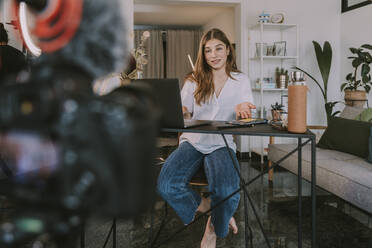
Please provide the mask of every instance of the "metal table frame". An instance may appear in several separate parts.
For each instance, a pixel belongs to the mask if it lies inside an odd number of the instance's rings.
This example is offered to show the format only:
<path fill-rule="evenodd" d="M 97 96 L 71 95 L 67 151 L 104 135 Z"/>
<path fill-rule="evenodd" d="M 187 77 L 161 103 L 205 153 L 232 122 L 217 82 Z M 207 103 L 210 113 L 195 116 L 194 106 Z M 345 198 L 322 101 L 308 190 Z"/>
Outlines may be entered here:
<path fill-rule="evenodd" d="M 310 131 L 300 134 L 275 129 L 271 126 L 267 124 L 262 124 L 249 127 L 226 127 L 225 122 L 217 121 L 213 121 L 210 125 L 191 128 L 163 128 L 161 132 L 187 132 L 194 133 L 217 134 L 221 135 L 227 147 L 229 147 L 226 141 L 225 135 L 254 136 L 266 136 L 279 137 L 294 138 L 298 139 L 298 147 L 287 154 L 277 161 L 273 161 L 273 166 L 268 168 L 247 182 L 244 179 L 241 175 L 239 169 L 239 164 L 236 163 L 230 150 L 229 154 L 234 164 L 234 166 L 240 178 L 241 187 L 225 199 L 215 205 L 214 208 L 220 205 L 230 197 L 241 190 L 244 191 L 245 229 L 245 242 L 247 248 L 249 236 L 248 233 L 248 213 L 246 200 L 248 200 L 256 217 L 268 247 L 271 247 L 268 239 L 264 231 L 255 208 L 247 190 L 247 187 L 253 182 L 269 171 L 273 169 L 292 154 L 298 151 L 298 221 L 297 225 L 298 231 L 298 247 L 302 248 L 302 147 L 311 141 L 311 200 L 312 204 L 311 209 L 311 247 L 313 248 L 317 247 L 316 242 L 316 160 L 315 135 Z M 150 243 L 149 247 L 159 247 L 171 239 L 176 235 L 181 232 L 189 226 L 214 209 L 210 209 L 209 211 L 196 218 L 187 226 L 181 228 L 159 245 L 155 246 L 155 244 Z M 306 141 L 302 143 L 302 139 L 306 139 Z M 250 243 L 252 247 L 252 239 Z"/>

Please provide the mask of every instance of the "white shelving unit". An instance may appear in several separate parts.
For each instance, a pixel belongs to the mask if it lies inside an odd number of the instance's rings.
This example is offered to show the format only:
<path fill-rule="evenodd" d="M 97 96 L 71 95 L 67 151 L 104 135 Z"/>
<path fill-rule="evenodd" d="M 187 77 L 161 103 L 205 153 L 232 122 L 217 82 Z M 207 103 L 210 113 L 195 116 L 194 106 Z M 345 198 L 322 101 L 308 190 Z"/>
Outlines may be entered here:
<path fill-rule="evenodd" d="M 275 60 L 288 59 L 296 59 L 297 61 L 298 57 L 296 56 L 262 56 L 258 57 L 253 57 L 249 59 L 252 60 L 263 60 L 270 59 L 274 60 L 277 59 Z"/>
<path fill-rule="evenodd" d="M 252 84 L 252 88 L 255 98 L 260 100 L 255 102 L 258 110 L 260 110 L 260 117 L 263 118 L 265 104 L 268 111 L 270 105 L 277 101 L 280 101 L 282 95 L 287 95 L 287 89 L 273 88 L 263 88 L 264 77 L 271 77 L 275 80 L 275 67 L 285 68 L 287 70 L 291 69 L 291 67 L 299 65 L 299 29 L 297 24 L 283 24 L 263 23 L 259 23 L 249 28 L 249 64 L 248 71 Z M 268 56 L 264 55 L 264 49 L 263 44 L 273 43 L 279 41 L 286 41 L 286 52 L 285 56 Z M 264 142 L 262 138 L 260 138 L 260 144 L 259 146 L 256 138 L 253 143 L 250 138 L 250 150 L 255 152 L 261 154 L 261 162 L 263 162 L 263 155 L 267 155 L 264 149 Z M 256 56 L 256 44 L 260 44 L 260 56 Z M 259 82 L 260 87 L 256 87 L 257 78 Z M 265 102 L 265 98 L 271 102 Z"/>
<path fill-rule="evenodd" d="M 259 88 L 252 88 L 253 91 L 262 91 L 260 90 L 265 91 L 276 91 L 280 92 L 285 91 L 286 93 L 287 89 L 286 87 L 285 89 L 279 88 L 261 88 L 263 89 Z"/>

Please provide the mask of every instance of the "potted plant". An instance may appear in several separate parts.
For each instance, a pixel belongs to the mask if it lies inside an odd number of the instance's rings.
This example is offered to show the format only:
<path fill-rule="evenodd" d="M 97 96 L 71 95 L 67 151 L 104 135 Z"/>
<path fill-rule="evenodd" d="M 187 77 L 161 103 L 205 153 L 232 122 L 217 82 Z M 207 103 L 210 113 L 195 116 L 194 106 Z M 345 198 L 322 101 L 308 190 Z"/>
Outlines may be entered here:
<path fill-rule="evenodd" d="M 346 78 L 347 82 L 341 85 L 341 91 L 345 91 L 345 101 L 347 105 L 356 106 L 362 108 L 367 98 L 366 94 L 370 91 L 372 84 L 370 72 L 370 65 L 372 62 L 372 58 L 371 54 L 364 49 L 372 50 L 372 46 L 368 44 L 364 44 L 359 48 L 349 48 L 353 56 L 347 58 L 352 60 L 353 72 L 347 74 Z M 359 90 L 363 88 L 365 90 Z"/>
<path fill-rule="evenodd" d="M 271 104 L 271 108 L 272 118 L 273 121 L 281 121 L 281 116 L 284 111 L 284 106 L 283 104 L 279 104 L 277 101 L 275 104 Z"/>
<path fill-rule="evenodd" d="M 286 70 L 283 68 L 281 68 L 277 67 L 275 73 L 276 83 L 276 87 L 279 88 L 287 88 L 288 86 L 288 81 L 289 77 L 288 70 Z"/>
<path fill-rule="evenodd" d="M 338 102 L 339 101 L 329 102 L 328 101 L 327 95 L 328 87 L 328 82 L 332 59 L 332 48 L 329 42 L 327 41 L 326 41 L 323 46 L 323 50 L 322 48 L 318 42 L 314 41 L 313 40 L 313 44 L 318 64 L 319 70 L 320 70 L 323 81 L 323 88 L 320 84 L 315 78 L 308 73 L 302 69 L 298 67 L 294 67 L 294 68 L 303 72 L 315 82 L 318 86 L 323 96 L 325 105 L 325 110 L 327 117 L 327 123 L 331 116 L 334 116 L 340 112 L 340 111 L 333 112 L 334 105 L 335 106 Z"/>

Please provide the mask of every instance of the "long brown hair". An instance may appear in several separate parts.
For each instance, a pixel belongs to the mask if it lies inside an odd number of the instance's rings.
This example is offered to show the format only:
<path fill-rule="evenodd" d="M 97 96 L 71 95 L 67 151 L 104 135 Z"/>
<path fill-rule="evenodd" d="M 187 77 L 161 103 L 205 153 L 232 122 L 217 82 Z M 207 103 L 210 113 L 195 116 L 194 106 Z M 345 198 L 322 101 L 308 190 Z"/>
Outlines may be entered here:
<path fill-rule="evenodd" d="M 231 44 L 224 32 L 219 29 L 214 28 L 205 33 L 200 41 L 198 53 L 194 71 L 190 73 L 186 76 L 186 80 L 194 81 L 197 85 L 194 95 L 197 104 L 205 103 L 209 101 L 214 91 L 213 76 L 211 67 L 207 63 L 204 54 L 205 45 L 209 40 L 216 39 L 221 41 L 226 45 L 226 49 L 230 51 L 227 57 L 226 66 L 226 73 L 229 77 L 233 79 L 230 72 L 240 72 L 237 68 L 236 62 L 236 58 L 234 49 Z"/>

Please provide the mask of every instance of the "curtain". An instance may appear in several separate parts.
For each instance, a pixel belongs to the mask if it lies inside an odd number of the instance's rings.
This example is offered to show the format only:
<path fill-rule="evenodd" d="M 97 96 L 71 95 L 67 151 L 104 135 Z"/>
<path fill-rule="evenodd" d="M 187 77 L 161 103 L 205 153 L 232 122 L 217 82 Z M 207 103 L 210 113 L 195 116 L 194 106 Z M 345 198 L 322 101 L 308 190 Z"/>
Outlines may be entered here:
<path fill-rule="evenodd" d="M 147 30 L 150 32 L 150 36 L 145 44 L 148 63 L 144 67 L 143 78 L 164 78 L 164 55 L 163 42 L 161 30 Z M 134 30 L 134 42 L 136 48 L 139 45 L 142 34 L 145 30 Z"/>
<path fill-rule="evenodd" d="M 181 88 L 183 85 L 185 76 L 193 70 L 191 66 L 187 55 L 190 54 L 192 60 L 194 65 L 196 60 L 198 51 L 199 43 L 202 36 L 202 30 L 167 30 L 167 54 L 166 58 L 167 62 L 166 68 L 167 78 L 178 78 L 180 83 Z"/>

